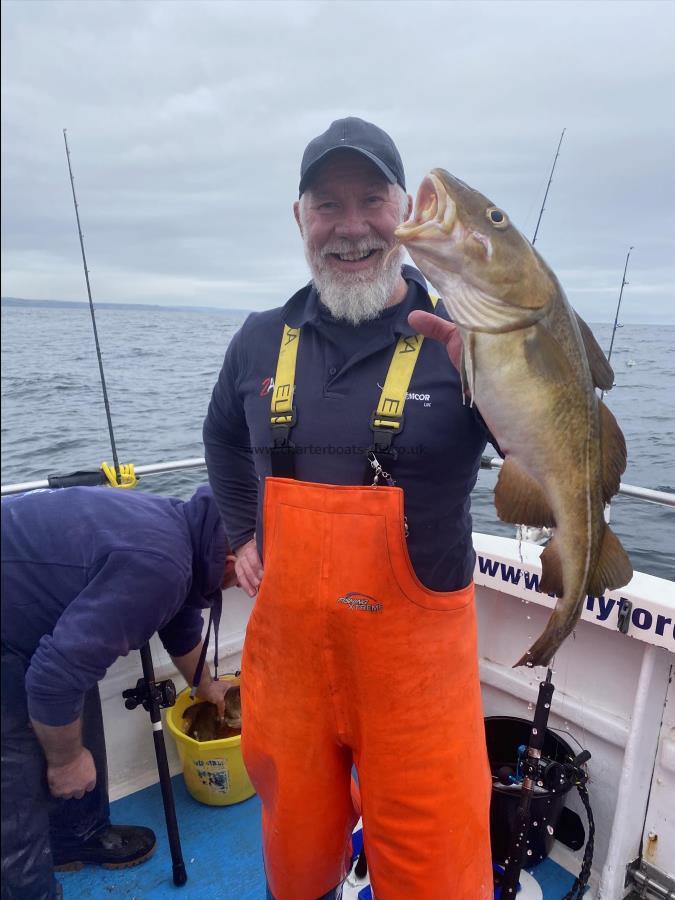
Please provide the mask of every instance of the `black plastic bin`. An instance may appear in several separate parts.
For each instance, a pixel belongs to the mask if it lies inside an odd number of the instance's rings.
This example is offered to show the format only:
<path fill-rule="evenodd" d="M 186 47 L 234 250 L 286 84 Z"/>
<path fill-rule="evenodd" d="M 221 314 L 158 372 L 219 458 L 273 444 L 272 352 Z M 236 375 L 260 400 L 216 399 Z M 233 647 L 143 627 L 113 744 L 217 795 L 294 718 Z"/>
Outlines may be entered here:
<path fill-rule="evenodd" d="M 516 770 L 519 745 L 528 745 L 532 722 L 525 719 L 499 716 L 485 718 L 486 741 L 493 781 L 490 816 L 491 839 L 493 859 L 503 863 L 508 851 L 509 841 L 520 797 L 520 791 L 494 781 L 494 777 L 504 766 Z M 554 833 L 565 803 L 565 796 L 571 787 L 566 785 L 557 791 L 537 789 L 531 800 L 530 811 L 530 827 L 527 838 L 530 852 L 524 864 L 528 867 L 534 865 L 546 858 L 550 852 L 554 841 Z M 561 763 L 570 762 L 575 756 L 575 752 L 559 735 L 547 729 L 541 758 Z"/>

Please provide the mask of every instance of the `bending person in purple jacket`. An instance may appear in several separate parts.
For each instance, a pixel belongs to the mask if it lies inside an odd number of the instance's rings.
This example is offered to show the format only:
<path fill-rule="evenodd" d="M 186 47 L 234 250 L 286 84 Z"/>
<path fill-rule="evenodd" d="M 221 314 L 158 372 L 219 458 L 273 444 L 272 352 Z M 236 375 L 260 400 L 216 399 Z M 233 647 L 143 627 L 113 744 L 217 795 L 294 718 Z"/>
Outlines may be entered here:
<path fill-rule="evenodd" d="M 2 900 L 41 900 L 62 895 L 53 868 L 79 868 L 83 862 L 123 868 L 146 860 L 155 848 L 155 835 L 147 827 L 110 825 L 105 747 L 98 683 L 116 659 L 142 647 L 156 631 L 181 674 L 192 683 L 202 648 L 202 610 L 221 598 L 221 589 L 236 583 L 228 561 L 227 539 L 209 487 L 200 487 L 189 501 L 104 488 L 74 488 L 36 492 L 2 500 Z M 218 705 L 222 716 L 227 683 L 214 681 L 206 664 L 199 685 L 199 696 Z"/>

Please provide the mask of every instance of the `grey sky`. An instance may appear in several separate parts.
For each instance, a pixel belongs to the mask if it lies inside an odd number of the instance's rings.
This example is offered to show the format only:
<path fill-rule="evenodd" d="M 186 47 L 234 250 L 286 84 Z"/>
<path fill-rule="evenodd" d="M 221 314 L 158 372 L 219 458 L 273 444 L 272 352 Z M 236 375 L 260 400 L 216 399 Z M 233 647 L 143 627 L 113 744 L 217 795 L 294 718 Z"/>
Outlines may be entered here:
<path fill-rule="evenodd" d="M 280 304 L 309 277 L 291 207 L 297 191 L 299 161 L 306 143 L 337 117 L 352 114 L 372 120 L 391 133 L 403 156 L 410 193 L 429 169 L 441 165 L 489 197 L 531 238 L 560 133 L 567 129 L 537 243 L 580 313 L 590 321 L 613 321 L 626 251 L 634 244 L 621 320 L 675 322 L 675 115 L 675 4 L 668 2 L 315 2 L 151 2 L 11 0 L 2 4 L 2 294 L 34 298 L 86 299 L 62 134 L 67 127 L 94 296 L 97 300 L 263 309 Z"/>

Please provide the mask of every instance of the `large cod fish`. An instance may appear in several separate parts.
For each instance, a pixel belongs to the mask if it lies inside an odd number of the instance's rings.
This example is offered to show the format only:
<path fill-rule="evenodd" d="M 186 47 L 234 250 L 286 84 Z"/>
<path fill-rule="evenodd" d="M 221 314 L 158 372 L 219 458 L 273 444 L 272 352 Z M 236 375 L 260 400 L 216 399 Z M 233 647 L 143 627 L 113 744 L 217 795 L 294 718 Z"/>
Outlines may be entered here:
<path fill-rule="evenodd" d="M 462 377 L 464 385 L 506 457 L 495 489 L 495 507 L 500 518 L 509 523 L 554 527 L 554 535 L 541 554 L 542 577 L 538 588 L 559 598 L 543 633 L 515 665 L 547 665 L 579 619 L 586 595 L 624 586 L 633 575 L 626 552 L 604 520 L 604 504 L 616 493 L 627 462 L 625 440 L 612 414 L 599 399 L 594 388 L 611 389 L 614 373 L 587 325 L 573 312 L 554 273 L 503 212 L 485 197 L 442 169 L 434 169 L 419 187 L 413 216 L 395 232 L 427 279 L 434 285 L 461 334 L 463 349 Z"/>

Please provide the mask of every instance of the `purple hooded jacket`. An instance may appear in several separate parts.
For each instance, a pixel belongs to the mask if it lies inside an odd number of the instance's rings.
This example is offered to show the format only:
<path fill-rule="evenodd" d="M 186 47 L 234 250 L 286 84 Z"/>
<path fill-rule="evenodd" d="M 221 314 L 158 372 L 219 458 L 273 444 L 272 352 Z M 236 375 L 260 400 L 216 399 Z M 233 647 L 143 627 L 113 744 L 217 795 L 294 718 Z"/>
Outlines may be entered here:
<path fill-rule="evenodd" d="M 2 500 L 2 651 L 17 653 L 25 659 L 28 708 L 31 718 L 54 727 L 74 721 L 81 712 L 84 693 L 103 678 L 109 666 L 119 657 L 143 646 L 156 631 L 171 656 L 185 655 L 200 642 L 203 623 L 201 612 L 220 596 L 227 551 L 226 535 L 209 486 L 200 487 L 188 502 L 144 493 L 85 486 L 34 492 Z"/>

